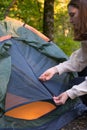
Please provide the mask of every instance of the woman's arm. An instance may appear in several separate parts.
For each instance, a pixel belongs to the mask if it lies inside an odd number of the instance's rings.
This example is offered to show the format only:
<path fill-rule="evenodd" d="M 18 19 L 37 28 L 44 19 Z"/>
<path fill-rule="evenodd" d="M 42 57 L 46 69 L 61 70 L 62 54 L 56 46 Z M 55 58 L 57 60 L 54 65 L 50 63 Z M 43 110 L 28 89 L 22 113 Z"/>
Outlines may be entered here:
<path fill-rule="evenodd" d="M 87 94 L 87 76 L 85 79 L 85 81 L 84 81 L 78 85 L 75 85 L 70 89 L 66 91 L 68 96 L 72 99 L 73 99 L 80 96 Z"/>
<path fill-rule="evenodd" d="M 69 60 L 59 64 L 59 65 L 56 66 L 57 70 L 58 70 L 59 74 L 61 74 L 65 72 L 72 72 L 70 71 L 75 72 L 79 72 L 83 70 L 87 65 L 87 43 L 86 42 L 81 44 L 81 48 L 76 51 L 73 53 L 72 54 L 69 59 Z"/>
<path fill-rule="evenodd" d="M 84 81 L 78 85 L 75 85 L 70 89 L 64 92 L 57 96 L 54 96 L 53 99 L 56 105 L 61 105 L 65 104 L 65 103 L 69 97 L 70 98 L 73 99 L 80 96 L 87 94 L 87 76 L 85 80 L 86 81 Z"/>

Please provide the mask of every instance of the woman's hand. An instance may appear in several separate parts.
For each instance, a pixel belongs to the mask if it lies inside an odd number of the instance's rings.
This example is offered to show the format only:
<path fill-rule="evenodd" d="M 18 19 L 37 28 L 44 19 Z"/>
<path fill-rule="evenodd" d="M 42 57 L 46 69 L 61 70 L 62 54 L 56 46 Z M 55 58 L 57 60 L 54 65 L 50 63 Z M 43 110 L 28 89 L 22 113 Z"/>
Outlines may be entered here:
<path fill-rule="evenodd" d="M 54 76 L 55 73 L 58 73 L 58 71 L 56 67 L 51 67 L 53 68 L 50 68 L 43 73 L 39 78 L 40 80 L 45 81 L 49 80 L 50 79 Z"/>
<path fill-rule="evenodd" d="M 69 97 L 67 94 L 67 92 L 64 92 L 58 96 L 54 96 L 53 99 L 56 105 L 61 105 L 65 104 L 65 103 Z"/>

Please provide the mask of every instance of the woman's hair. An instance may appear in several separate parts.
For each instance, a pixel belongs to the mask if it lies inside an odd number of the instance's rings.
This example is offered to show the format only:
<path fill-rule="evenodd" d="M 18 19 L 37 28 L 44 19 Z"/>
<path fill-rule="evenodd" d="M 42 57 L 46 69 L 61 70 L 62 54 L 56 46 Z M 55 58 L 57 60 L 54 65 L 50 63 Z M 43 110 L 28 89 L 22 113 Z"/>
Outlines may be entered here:
<path fill-rule="evenodd" d="M 80 0 L 72 0 L 68 3 L 67 7 L 71 6 L 75 6 L 73 7 L 79 8 Z"/>
<path fill-rule="evenodd" d="M 71 0 L 68 5 L 69 6 L 67 7 L 72 6 L 78 9 L 79 10 L 78 23 L 77 28 L 74 28 L 74 39 L 77 40 L 81 40 L 79 41 L 83 40 L 87 40 L 87 0 Z"/>

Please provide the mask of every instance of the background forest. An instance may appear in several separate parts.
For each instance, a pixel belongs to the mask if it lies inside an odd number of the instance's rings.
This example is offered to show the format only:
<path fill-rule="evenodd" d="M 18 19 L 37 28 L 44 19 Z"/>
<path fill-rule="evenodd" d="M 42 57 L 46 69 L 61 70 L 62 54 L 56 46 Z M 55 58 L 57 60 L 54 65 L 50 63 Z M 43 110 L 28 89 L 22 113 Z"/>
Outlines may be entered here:
<path fill-rule="evenodd" d="M 73 41 L 73 32 L 70 25 L 69 20 L 67 9 L 67 5 L 69 1 L 70 0 L 0 0 L 0 20 L 2 20 L 7 16 L 20 20 L 31 26 L 35 27 L 38 30 L 47 36 L 52 40 L 54 41 L 54 43 L 58 45 L 68 56 L 75 50 L 80 47 L 80 43 L 75 41 Z"/>

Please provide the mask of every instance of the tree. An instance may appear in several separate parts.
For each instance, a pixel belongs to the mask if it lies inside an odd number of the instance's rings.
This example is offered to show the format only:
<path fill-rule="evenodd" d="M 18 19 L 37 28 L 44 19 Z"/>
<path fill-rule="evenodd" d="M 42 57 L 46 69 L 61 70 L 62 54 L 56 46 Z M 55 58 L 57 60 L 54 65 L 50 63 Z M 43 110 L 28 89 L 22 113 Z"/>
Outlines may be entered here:
<path fill-rule="evenodd" d="M 55 43 L 68 55 L 69 55 L 75 50 L 78 48 L 79 48 L 80 43 L 79 45 L 76 41 L 73 41 L 73 34 L 72 36 L 73 30 L 72 31 L 71 26 L 69 23 L 69 18 L 67 10 L 67 5 L 69 1 L 70 0 L 0 0 L 0 20 L 3 20 L 5 16 L 10 16 L 8 17 L 14 18 L 32 26 L 38 30 L 43 33 L 51 39 Z"/>
<path fill-rule="evenodd" d="M 8 16 L 10 9 L 11 7 L 12 9 L 12 7 L 16 2 L 16 0 L 13 0 L 7 8 L 4 15 L 4 19 L 7 15 Z"/>
<path fill-rule="evenodd" d="M 54 38 L 54 0 L 45 0 L 44 3 L 44 8 L 43 21 L 43 34 L 44 34 L 50 38 L 52 41 Z"/>

